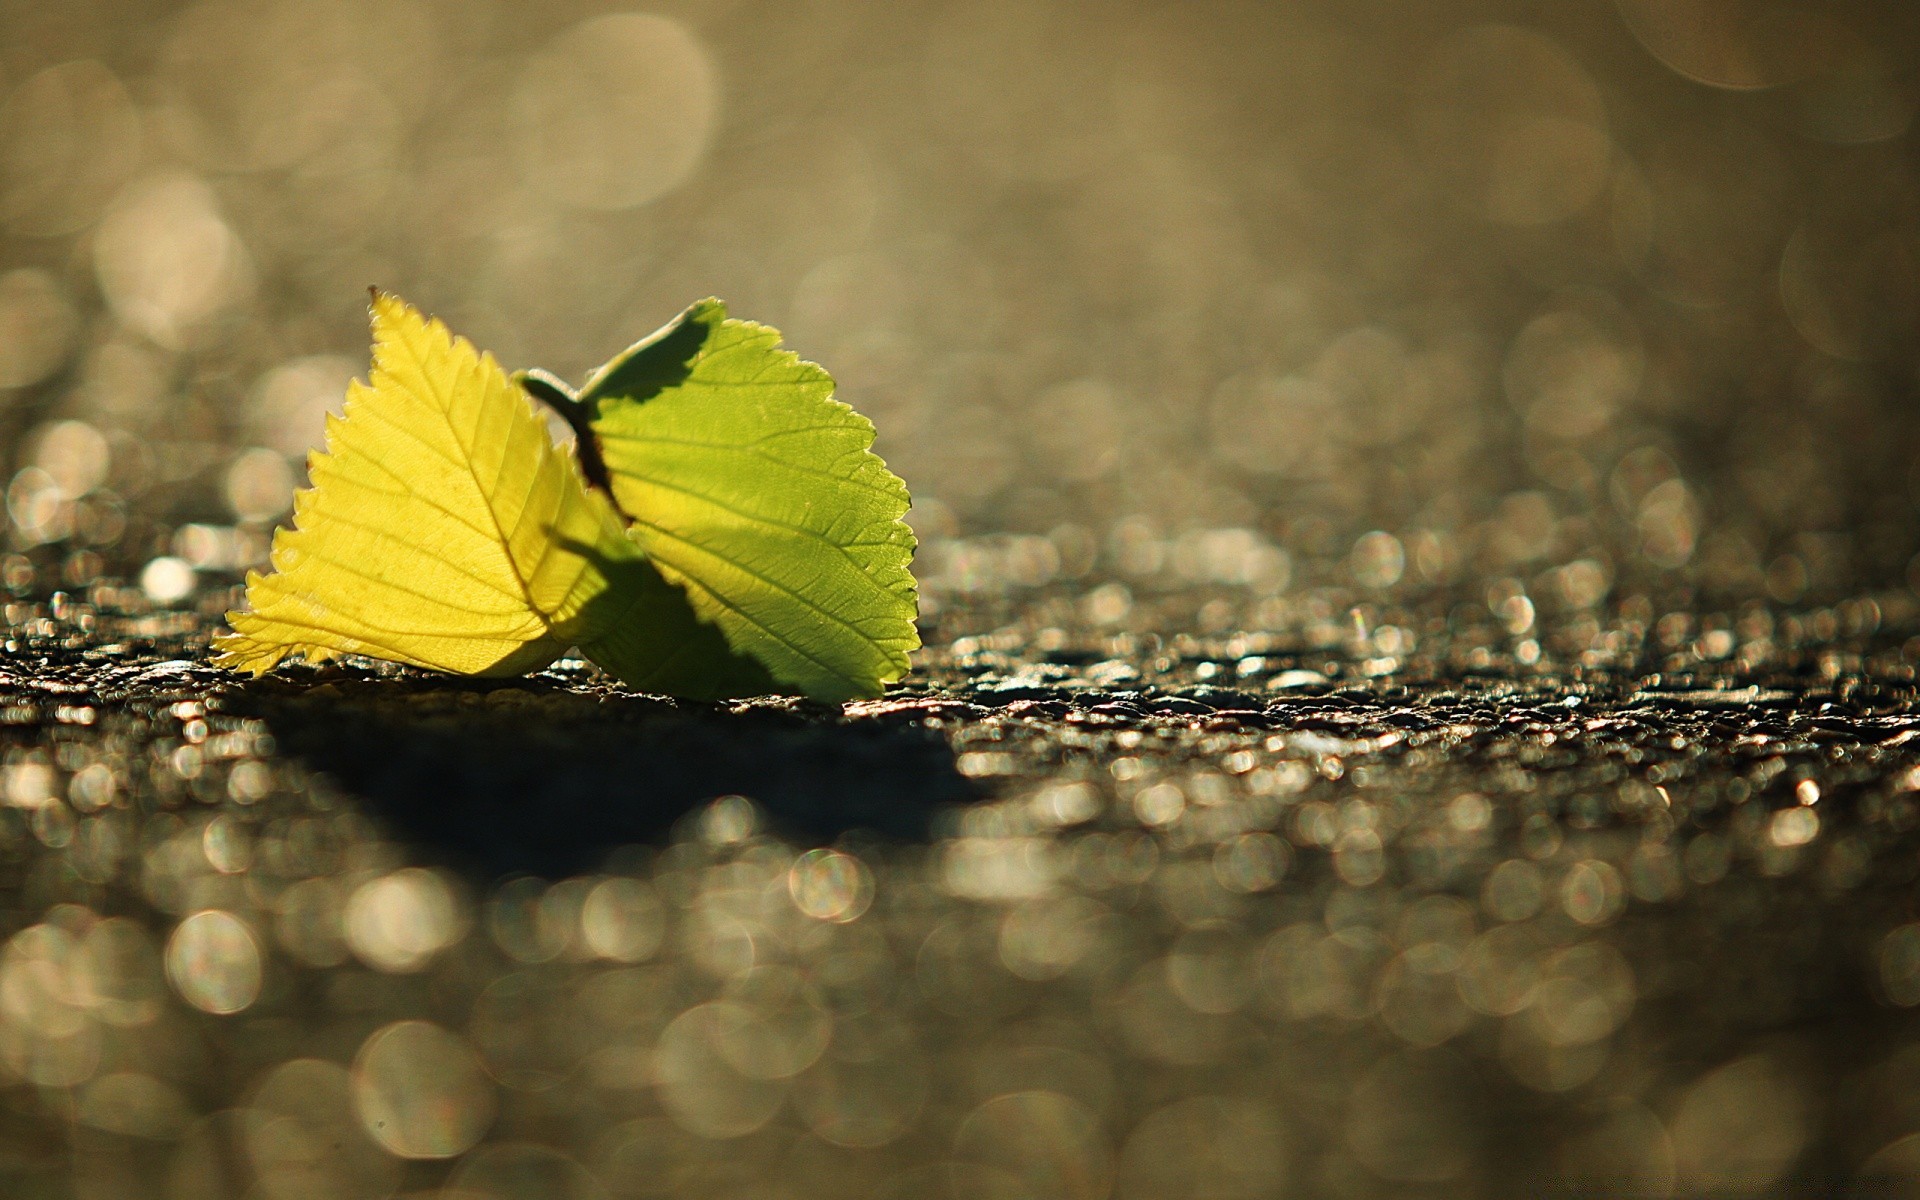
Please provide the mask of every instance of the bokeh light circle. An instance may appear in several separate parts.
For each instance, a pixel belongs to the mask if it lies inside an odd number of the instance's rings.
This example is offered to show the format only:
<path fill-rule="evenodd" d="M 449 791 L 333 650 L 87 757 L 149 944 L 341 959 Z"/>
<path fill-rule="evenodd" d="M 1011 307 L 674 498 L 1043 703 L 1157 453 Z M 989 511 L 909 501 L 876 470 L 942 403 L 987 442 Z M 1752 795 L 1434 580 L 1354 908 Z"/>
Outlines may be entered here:
<path fill-rule="evenodd" d="M 469 1042 L 431 1022 L 408 1020 L 391 1023 L 370 1036 L 357 1053 L 352 1069 L 354 1106 L 366 1131 L 391 1153 L 409 1159 L 442 1159 L 460 1155 L 476 1145 L 491 1124 L 495 1110 L 494 1087 Z"/>
<path fill-rule="evenodd" d="M 221 910 L 204 910 L 190 915 L 177 926 L 167 945 L 165 957 L 167 976 L 181 997 L 196 1008 L 217 1015 L 229 1015 L 248 1008 L 258 996 L 262 985 L 262 965 L 259 946 L 249 925 L 234 914 Z"/>
<path fill-rule="evenodd" d="M 592 18 L 563 32 L 526 65 L 514 98 L 520 172 L 529 186 L 575 208 L 613 211 L 643 205 L 677 188 L 692 175 L 706 151 L 718 120 L 720 90 L 713 61 L 699 39 L 680 22 L 665 16 L 625 13 Z"/>

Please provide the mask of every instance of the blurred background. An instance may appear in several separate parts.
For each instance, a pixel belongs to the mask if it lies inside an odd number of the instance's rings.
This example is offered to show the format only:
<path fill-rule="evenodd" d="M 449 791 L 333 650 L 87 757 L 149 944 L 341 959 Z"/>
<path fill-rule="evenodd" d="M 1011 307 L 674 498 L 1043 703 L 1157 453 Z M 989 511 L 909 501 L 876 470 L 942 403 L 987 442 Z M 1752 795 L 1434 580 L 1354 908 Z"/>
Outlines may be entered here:
<path fill-rule="evenodd" d="M 1629 585 L 1793 603 L 1904 583 L 1920 539 L 1914 398 L 1920 343 L 1920 202 L 1910 130 L 1920 98 L 1920 8 L 1883 3 L 1700 0 L 1207 3 L 771 3 L 671 0 L 642 12 L 571 0 L 531 5 L 482 0 L 3 0 L 0 13 L 0 444 L 7 464 L 5 583 L 40 594 L 122 575 L 169 602 L 257 560 L 347 379 L 366 368 L 365 287 L 376 282 L 437 313 L 511 367 L 539 365 L 576 377 L 708 293 L 781 330 L 879 425 L 879 449 L 912 486 L 934 593 L 1095 577 L 1243 584 L 1271 593 L 1320 580 L 1392 589 L 1498 577 L 1580 610 Z"/>
<path fill-rule="evenodd" d="M 579 0 L 0 0 L 0 893 L 0 1193 L 37 1200 L 880 1198 L 1920 1195 L 1920 729 L 1911 686 L 1919 656 L 1920 544 L 1920 4 L 1807 0 L 1009 0 L 667 0 L 639 11 Z M 881 703 L 808 716 L 772 699 L 714 711 L 608 692 L 579 668 L 499 685 L 354 670 L 246 684 L 190 661 L 287 510 L 327 411 L 367 363 L 366 286 L 392 288 L 501 358 L 576 377 L 710 293 L 830 368 L 914 493 L 929 647 L 908 686 Z M 659 820 L 588 876 L 456 873 L 458 840 L 616 842 L 582 812 Z M 928 818 L 926 838 L 789 842 L 770 794 L 784 778 L 847 808 Z M 673 784 L 705 763 L 765 770 L 747 782 Z M 422 809 L 442 832 L 392 835 Z"/>

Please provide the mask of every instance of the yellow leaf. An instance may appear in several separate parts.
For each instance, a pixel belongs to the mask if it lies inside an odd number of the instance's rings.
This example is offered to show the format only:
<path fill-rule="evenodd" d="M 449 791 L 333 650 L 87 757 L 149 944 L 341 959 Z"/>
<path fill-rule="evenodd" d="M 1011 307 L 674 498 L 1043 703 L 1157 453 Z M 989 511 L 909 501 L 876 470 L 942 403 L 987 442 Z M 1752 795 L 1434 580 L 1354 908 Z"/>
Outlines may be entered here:
<path fill-rule="evenodd" d="M 275 532 L 270 574 L 248 576 L 247 610 L 228 614 L 233 633 L 216 639 L 216 664 L 261 674 L 292 653 L 316 662 L 351 653 L 463 674 L 510 675 L 541 668 L 576 643 L 597 636 L 628 602 L 610 590 L 609 574 L 629 579 L 643 561 L 605 496 L 586 488 L 572 456 L 553 445 L 545 423 L 494 360 L 393 296 L 376 292 L 373 302 L 374 361 L 369 384 L 350 384 L 344 418 L 328 417 L 326 452 L 310 456 L 311 487 L 296 497 L 293 527 Z"/>

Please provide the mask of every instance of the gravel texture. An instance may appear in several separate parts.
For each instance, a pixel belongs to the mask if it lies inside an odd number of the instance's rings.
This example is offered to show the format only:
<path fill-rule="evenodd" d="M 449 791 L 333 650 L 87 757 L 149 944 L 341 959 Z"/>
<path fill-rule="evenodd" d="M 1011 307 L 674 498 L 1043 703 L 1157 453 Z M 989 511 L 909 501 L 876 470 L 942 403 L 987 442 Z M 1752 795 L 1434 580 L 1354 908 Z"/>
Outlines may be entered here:
<path fill-rule="evenodd" d="M 1202 639 L 1065 624 L 1050 597 L 947 608 L 933 624 L 922 671 L 886 699 L 833 709 L 778 698 L 706 706 L 628 694 L 572 664 L 520 681 L 465 681 L 366 663 L 245 680 L 201 665 L 207 622 L 192 616 L 18 606 L 0 684 L 5 892 L 12 935 L 0 960 L 0 1170 L 11 1195 L 382 1196 L 404 1191 L 501 1196 L 1230 1196 L 1908 1194 L 1920 1162 L 1920 913 L 1920 721 L 1902 641 L 1859 608 L 1746 615 L 1722 637 L 1694 618 L 1621 615 L 1516 641 L 1477 630 L 1228 632 Z"/>

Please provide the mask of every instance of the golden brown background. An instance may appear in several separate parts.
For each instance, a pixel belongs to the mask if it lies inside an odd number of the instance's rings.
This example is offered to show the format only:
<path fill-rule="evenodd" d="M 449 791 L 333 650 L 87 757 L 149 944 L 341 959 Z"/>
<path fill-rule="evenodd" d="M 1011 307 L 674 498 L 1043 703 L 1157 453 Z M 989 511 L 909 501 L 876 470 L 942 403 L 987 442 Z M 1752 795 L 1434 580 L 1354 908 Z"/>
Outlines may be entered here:
<path fill-rule="evenodd" d="M 641 9 L 478 0 L 0 0 L 0 934 L 0 1193 L 36 1200 L 911 1199 L 1920 1195 L 1920 853 L 1917 420 L 1919 4 L 1735 0 L 1296 0 L 1261 3 L 672 2 Z M 392 287 L 517 366 L 579 374 L 710 292 L 831 367 L 915 492 L 929 648 L 907 685 L 879 704 L 804 711 L 775 698 L 715 709 L 614 692 L 577 665 L 499 684 L 353 666 L 246 683 L 204 665 L 205 637 L 283 514 L 326 410 L 366 361 L 365 287 Z"/>
<path fill-rule="evenodd" d="M 1217 3 L 668 3 L 633 12 L 602 4 L 434 0 L 214 0 L 199 4 L 9 0 L 0 10 L 0 436 L 11 457 L 9 577 L 75 585 L 164 556 L 157 595 L 256 559 L 328 407 L 365 360 L 363 288 L 377 282 L 438 313 L 507 363 L 578 375 L 703 294 L 718 294 L 833 370 L 916 495 L 928 580 L 965 589 L 1143 572 L 1274 589 L 1328 575 L 1374 586 L 1509 577 L 1581 608 L 1629 580 L 1791 603 L 1902 580 L 1916 548 L 1915 333 L 1920 316 L 1920 226 L 1912 145 L 1920 9 L 1902 4 L 1698 0 Z M 949 544 L 949 534 L 1025 535 Z"/>

